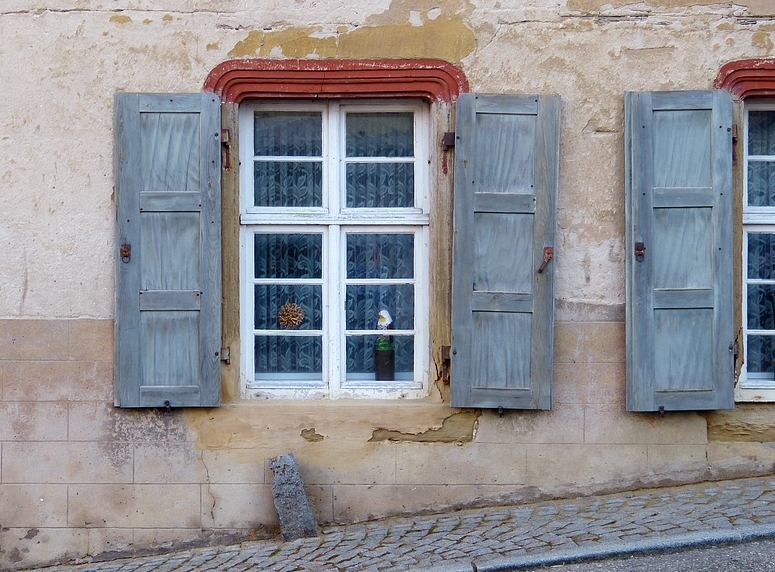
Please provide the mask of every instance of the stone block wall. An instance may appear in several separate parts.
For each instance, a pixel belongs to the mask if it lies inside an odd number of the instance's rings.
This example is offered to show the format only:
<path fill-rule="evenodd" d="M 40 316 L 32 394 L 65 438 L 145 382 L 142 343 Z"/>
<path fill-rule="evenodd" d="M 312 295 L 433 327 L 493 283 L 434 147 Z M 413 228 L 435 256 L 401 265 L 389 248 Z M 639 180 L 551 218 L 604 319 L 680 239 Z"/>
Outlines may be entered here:
<path fill-rule="evenodd" d="M 112 320 L 0 320 L 0 567 L 10 569 L 90 557 L 102 558 L 276 534 L 278 523 L 272 500 L 269 458 L 288 452 L 295 453 L 320 523 L 346 523 L 393 515 L 488 504 L 509 503 L 767 471 L 775 460 L 760 443 L 709 442 L 706 418 L 696 413 L 632 414 L 624 412 L 624 328 L 622 322 L 559 321 L 556 329 L 555 398 L 552 412 L 453 410 L 444 402 L 232 402 L 212 410 L 117 410 L 112 403 Z"/>

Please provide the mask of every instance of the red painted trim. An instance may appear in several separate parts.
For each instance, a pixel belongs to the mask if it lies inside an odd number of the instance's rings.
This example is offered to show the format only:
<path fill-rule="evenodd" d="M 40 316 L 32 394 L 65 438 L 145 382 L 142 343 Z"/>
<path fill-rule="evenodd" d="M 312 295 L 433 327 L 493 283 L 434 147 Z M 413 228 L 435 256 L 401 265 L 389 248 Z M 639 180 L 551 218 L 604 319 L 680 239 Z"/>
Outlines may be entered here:
<path fill-rule="evenodd" d="M 463 71 L 455 65 L 439 60 L 290 60 L 242 59 L 223 62 L 211 71 L 204 84 L 204 90 L 216 93 L 222 101 L 238 103 L 248 98 L 308 98 L 321 97 L 344 98 L 372 97 L 401 98 L 414 97 L 432 101 L 452 101 L 461 93 L 469 91 L 469 84 Z"/>
<path fill-rule="evenodd" d="M 775 95 L 775 58 L 758 58 L 752 59 L 740 60 L 728 63 L 721 68 L 714 82 L 714 87 L 727 90 L 739 99 L 743 99 L 751 97 L 770 95 Z"/>

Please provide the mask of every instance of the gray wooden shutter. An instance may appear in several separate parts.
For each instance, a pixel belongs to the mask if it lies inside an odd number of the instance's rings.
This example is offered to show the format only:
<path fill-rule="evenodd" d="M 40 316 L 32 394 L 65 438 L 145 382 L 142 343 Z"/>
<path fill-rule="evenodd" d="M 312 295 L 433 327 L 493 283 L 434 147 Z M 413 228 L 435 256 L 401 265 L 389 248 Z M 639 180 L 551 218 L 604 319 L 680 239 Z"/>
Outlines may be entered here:
<path fill-rule="evenodd" d="M 722 409 L 733 407 L 733 337 L 732 180 L 731 99 L 724 91 L 680 92 L 627 93 L 625 98 L 627 271 L 626 301 L 627 323 L 627 410 L 634 411 Z"/>
<path fill-rule="evenodd" d="M 539 272 L 546 250 L 554 247 L 558 177 L 560 98 L 555 96 L 491 95 L 464 94 L 457 100 L 453 258 L 451 405 L 457 407 L 483 407 L 511 409 L 550 409 L 553 365 L 553 329 L 554 323 L 553 260 Z"/>
<path fill-rule="evenodd" d="M 220 178 L 220 101 L 212 94 L 152 94 L 118 93 L 115 97 L 115 192 L 117 207 L 115 357 L 116 405 L 121 407 L 216 406 L 220 400 Z"/>

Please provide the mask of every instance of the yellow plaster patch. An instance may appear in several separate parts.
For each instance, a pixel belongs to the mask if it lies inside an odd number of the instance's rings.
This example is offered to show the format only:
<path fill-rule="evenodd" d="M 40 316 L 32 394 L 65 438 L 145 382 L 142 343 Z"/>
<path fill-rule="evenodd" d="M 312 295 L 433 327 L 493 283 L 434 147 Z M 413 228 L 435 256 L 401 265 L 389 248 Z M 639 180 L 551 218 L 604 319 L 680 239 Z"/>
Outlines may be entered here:
<path fill-rule="evenodd" d="M 734 3 L 740 5 L 747 7 L 749 16 L 768 16 L 775 15 L 775 4 L 770 0 L 738 0 Z"/>
<path fill-rule="evenodd" d="M 752 37 L 752 46 L 766 49 L 768 53 L 771 51 L 774 46 L 769 34 L 770 33 L 764 32 L 755 32 Z"/>
<path fill-rule="evenodd" d="M 210 51 L 211 50 L 218 50 L 219 48 L 219 44 L 217 43 L 208 43 L 206 46 L 206 50 Z"/>
<path fill-rule="evenodd" d="M 723 22 L 718 25 L 716 29 L 720 31 L 729 31 L 734 30 L 735 27 L 733 23 L 729 22 Z"/>
<path fill-rule="evenodd" d="M 152 20 L 150 18 L 146 18 L 143 20 L 143 24 L 148 24 L 152 23 Z"/>
<path fill-rule="evenodd" d="M 321 435 L 316 432 L 315 428 L 311 428 L 309 429 L 303 429 L 300 434 L 302 438 L 310 442 L 318 442 L 324 440 L 325 436 Z"/>
<path fill-rule="evenodd" d="M 708 440 L 726 442 L 775 442 L 775 428 L 772 423 L 774 409 L 772 404 L 756 404 L 738 403 L 734 410 L 724 410 L 709 412 L 703 414 L 708 424 Z"/>
<path fill-rule="evenodd" d="M 761 24 L 758 26 L 758 30 L 763 31 L 771 31 L 775 30 L 775 24 Z"/>
<path fill-rule="evenodd" d="M 167 13 L 162 18 L 162 20 L 166 22 L 171 21 L 173 20 L 173 16 L 171 14 Z"/>
<path fill-rule="evenodd" d="M 410 24 L 383 26 L 362 26 L 334 36 L 320 36 L 320 27 L 298 27 L 270 31 L 254 30 L 249 32 L 246 38 L 238 42 L 229 53 L 229 57 L 267 57 L 279 54 L 286 57 L 301 58 L 315 56 L 325 58 L 436 58 L 457 63 L 475 49 L 475 39 L 473 31 L 467 27 L 461 18 L 440 18 L 415 27 Z"/>
<path fill-rule="evenodd" d="M 445 0 L 443 7 L 439 6 L 438 0 L 392 0 L 387 10 L 370 15 L 364 23 L 368 26 L 392 26 L 398 24 L 409 23 L 413 12 L 427 14 L 430 20 L 434 20 L 445 14 L 449 18 L 470 16 L 473 11 L 473 4 L 468 0 Z"/>
<path fill-rule="evenodd" d="M 128 23 L 132 21 L 131 17 L 121 14 L 116 14 L 112 16 L 108 19 L 112 22 L 120 24 Z"/>
<path fill-rule="evenodd" d="M 444 419 L 440 428 L 432 428 L 420 433 L 409 433 L 381 428 L 375 429 L 369 442 L 387 441 L 404 442 L 469 443 L 473 440 L 478 419 L 481 415 L 481 411 L 468 411 L 454 414 Z"/>
<path fill-rule="evenodd" d="M 589 31 L 593 29 L 594 25 L 591 21 L 587 20 L 581 20 L 577 21 L 570 21 L 563 24 L 562 29 L 572 31 Z"/>

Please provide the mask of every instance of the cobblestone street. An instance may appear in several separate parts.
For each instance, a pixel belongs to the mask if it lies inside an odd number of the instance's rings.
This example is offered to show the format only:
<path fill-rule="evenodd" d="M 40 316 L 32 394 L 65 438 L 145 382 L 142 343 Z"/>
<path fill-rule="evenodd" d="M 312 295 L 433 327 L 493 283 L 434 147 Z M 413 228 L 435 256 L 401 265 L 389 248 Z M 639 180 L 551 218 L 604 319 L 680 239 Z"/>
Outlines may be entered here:
<path fill-rule="evenodd" d="M 520 506 L 486 508 L 326 528 L 319 538 L 292 541 L 266 540 L 153 556 L 79 565 L 38 568 L 35 572 L 197 572 L 227 570 L 234 571 L 336 571 L 431 570 L 451 572 L 522 569 L 559 562 L 718 543 L 727 543 L 775 536 L 775 477 L 768 477 L 722 481 L 677 487 L 652 489 L 575 499 L 543 502 Z"/>

